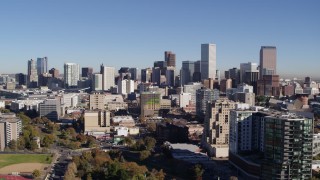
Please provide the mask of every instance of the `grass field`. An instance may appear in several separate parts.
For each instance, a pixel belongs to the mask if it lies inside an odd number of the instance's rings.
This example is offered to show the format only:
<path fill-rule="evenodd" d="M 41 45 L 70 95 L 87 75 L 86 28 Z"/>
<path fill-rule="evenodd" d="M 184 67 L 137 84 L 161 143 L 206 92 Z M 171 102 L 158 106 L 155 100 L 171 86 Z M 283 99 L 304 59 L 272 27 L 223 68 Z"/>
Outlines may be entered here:
<path fill-rule="evenodd" d="M 50 164 L 52 160 L 51 154 L 0 154 L 0 168 L 11 165 L 15 164 L 24 163 L 37 163 Z"/>

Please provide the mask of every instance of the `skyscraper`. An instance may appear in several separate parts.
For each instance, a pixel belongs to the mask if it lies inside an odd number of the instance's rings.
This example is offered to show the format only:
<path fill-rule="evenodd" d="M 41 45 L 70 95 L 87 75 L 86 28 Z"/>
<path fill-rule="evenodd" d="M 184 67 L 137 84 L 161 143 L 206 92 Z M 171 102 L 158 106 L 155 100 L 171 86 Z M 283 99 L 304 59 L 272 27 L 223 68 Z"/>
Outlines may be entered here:
<path fill-rule="evenodd" d="M 42 57 L 44 58 L 37 58 L 37 71 L 38 75 L 45 73 L 49 72 L 48 71 L 48 58 L 46 57 Z"/>
<path fill-rule="evenodd" d="M 36 61 L 32 59 L 30 60 L 28 60 L 28 70 L 27 77 L 28 87 L 33 87 L 31 88 L 37 87 L 38 77 L 37 72 L 37 68 Z"/>
<path fill-rule="evenodd" d="M 53 68 L 49 70 L 49 72 L 52 76 L 54 78 L 58 78 L 59 76 L 59 70 L 58 70 L 54 68 Z"/>
<path fill-rule="evenodd" d="M 141 69 L 141 82 L 151 82 L 151 78 L 152 70 L 151 68 L 147 68 L 145 69 Z"/>
<path fill-rule="evenodd" d="M 129 68 L 129 71 L 131 75 L 131 80 L 135 80 L 134 81 L 138 80 L 138 68 Z"/>
<path fill-rule="evenodd" d="M 201 78 L 202 80 L 210 78 L 215 79 L 216 71 L 216 45 L 214 44 L 201 44 Z"/>
<path fill-rule="evenodd" d="M 81 77 L 91 77 L 93 73 L 93 68 L 89 67 L 83 67 L 82 70 Z"/>
<path fill-rule="evenodd" d="M 250 75 L 250 73 L 258 73 L 259 71 L 258 72 L 258 67 L 257 63 L 247 62 L 249 63 L 241 63 L 240 66 L 240 83 L 249 83 L 245 81 L 247 80 L 247 79 L 246 75 Z M 250 85 L 252 85 L 251 83 Z"/>
<path fill-rule="evenodd" d="M 80 78 L 80 66 L 78 64 L 74 63 L 65 63 L 64 66 L 64 76 L 65 86 L 68 87 L 74 87 L 78 85 L 78 82 Z"/>
<path fill-rule="evenodd" d="M 175 67 L 176 65 L 176 55 L 170 51 L 165 51 L 165 61 L 167 62 L 167 66 Z"/>
<path fill-rule="evenodd" d="M 262 79 L 264 75 L 276 75 L 276 71 L 277 55 L 276 47 L 274 46 L 262 46 L 260 50 L 260 79 Z"/>
<path fill-rule="evenodd" d="M 181 84 L 183 85 L 188 84 L 188 83 L 193 81 L 193 76 L 195 68 L 194 65 L 195 67 L 195 62 L 193 61 L 182 61 L 181 76 L 180 74 L 181 80 Z"/>
<path fill-rule="evenodd" d="M 102 74 L 103 86 L 103 90 L 105 91 L 110 90 L 114 85 L 115 87 L 115 68 L 113 67 L 109 67 L 105 66 L 102 64 L 100 68 L 100 74 Z"/>
<path fill-rule="evenodd" d="M 103 79 L 102 81 L 103 77 L 102 79 L 103 75 L 101 74 L 93 74 L 92 86 L 92 90 L 95 91 L 99 91 L 103 90 Z"/>

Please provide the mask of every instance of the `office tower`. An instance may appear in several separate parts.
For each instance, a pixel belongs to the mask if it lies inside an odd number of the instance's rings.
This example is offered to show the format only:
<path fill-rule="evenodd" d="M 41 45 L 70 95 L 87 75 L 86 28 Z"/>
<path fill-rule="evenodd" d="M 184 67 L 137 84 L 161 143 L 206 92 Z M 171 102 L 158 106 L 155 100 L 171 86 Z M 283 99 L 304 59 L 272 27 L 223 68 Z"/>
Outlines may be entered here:
<path fill-rule="evenodd" d="M 17 81 L 18 85 L 26 85 L 27 81 L 27 75 L 22 73 L 19 73 L 15 75 L 16 83 Z"/>
<path fill-rule="evenodd" d="M 17 141 L 19 138 L 19 136 L 22 132 L 22 123 L 21 119 L 17 118 L 14 114 L 10 114 L 2 116 L 0 112 L 0 151 L 4 151 L 5 147 L 9 145 L 9 143 L 13 140 Z"/>
<path fill-rule="evenodd" d="M 61 116 L 61 104 L 59 100 L 57 99 L 48 99 L 41 103 L 39 105 L 39 116 L 42 117 L 46 117 L 51 120 L 59 120 L 60 114 Z"/>
<path fill-rule="evenodd" d="M 210 78 L 215 79 L 216 71 L 216 45 L 214 44 L 201 44 L 201 78 L 202 80 Z"/>
<path fill-rule="evenodd" d="M 230 110 L 235 109 L 235 103 L 227 99 L 218 99 L 218 100 L 208 103 L 208 107 L 205 118 L 204 125 L 204 129 L 202 137 L 202 142 L 203 146 L 207 149 L 209 155 L 217 157 L 228 157 L 229 153 L 229 128 Z"/>
<path fill-rule="evenodd" d="M 258 64 L 256 63 L 249 62 L 247 63 L 241 63 L 240 66 L 240 79 L 239 83 L 248 83 L 246 82 L 247 76 L 246 78 L 247 73 L 251 72 L 253 73 L 257 73 L 259 72 L 258 68 Z M 251 83 L 250 85 L 252 85 Z"/>
<path fill-rule="evenodd" d="M 104 110 L 105 108 L 104 102 L 105 98 L 105 95 L 102 93 L 95 92 L 89 95 L 89 109 L 92 110 L 97 110 L 95 109 Z"/>
<path fill-rule="evenodd" d="M 93 68 L 91 67 L 83 67 L 82 70 L 81 77 L 86 77 L 91 78 L 91 77 L 93 73 Z"/>
<path fill-rule="evenodd" d="M 39 74 L 38 77 L 38 86 L 47 86 L 50 78 L 52 78 L 52 74 L 46 73 L 42 73 L 44 74 Z"/>
<path fill-rule="evenodd" d="M 48 71 L 48 58 L 46 57 L 42 57 L 44 58 L 37 58 L 37 71 L 38 75 L 45 73 L 49 72 Z"/>
<path fill-rule="evenodd" d="M 194 71 L 193 78 L 193 82 L 201 82 L 201 61 L 199 60 L 200 61 L 195 61 L 194 64 Z"/>
<path fill-rule="evenodd" d="M 230 69 L 226 71 L 225 72 L 225 78 L 227 79 L 231 79 L 232 81 L 232 88 L 236 88 L 237 86 L 240 82 L 240 70 L 236 68 L 231 68 L 233 69 Z"/>
<path fill-rule="evenodd" d="M 220 74 L 220 70 L 216 70 L 215 81 L 217 81 L 220 85 L 221 78 Z"/>
<path fill-rule="evenodd" d="M 151 78 L 152 70 L 151 68 L 147 68 L 145 69 L 141 69 L 141 82 L 151 82 Z"/>
<path fill-rule="evenodd" d="M 224 93 L 226 93 L 226 90 L 232 88 L 232 80 L 230 79 L 222 79 L 220 82 L 220 91 Z"/>
<path fill-rule="evenodd" d="M 257 85 L 257 95 L 262 96 L 279 96 L 280 94 L 280 88 L 279 79 L 279 75 L 264 75 L 263 78 L 264 79 L 258 80 Z"/>
<path fill-rule="evenodd" d="M 182 65 L 180 77 L 181 79 L 181 85 L 184 85 L 190 83 L 188 82 L 193 82 L 193 76 L 195 69 L 195 62 L 193 61 L 182 61 Z"/>
<path fill-rule="evenodd" d="M 129 79 L 125 79 L 123 80 L 119 80 L 118 83 L 118 94 L 121 94 L 126 95 L 131 93 L 134 92 L 134 81 Z"/>
<path fill-rule="evenodd" d="M 197 90 L 202 88 L 203 86 L 203 84 L 199 83 L 191 83 L 187 85 L 184 85 L 183 90 L 184 93 L 190 93 L 191 95 L 191 100 L 190 105 L 196 106 L 196 98 Z"/>
<path fill-rule="evenodd" d="M 170 51 L 165 51 L 165 61 L 168 67 L 175 67 L 176 65 L 176 54 L 175 54 Z"/>
<path fill-rule="evenodd" d="M 215 100 L 219 99 L 219 97 L 220 93 L 218 89 L 211 89 L 201 88 L 203 89 L 198 89 L 196 92 L 196 114 L 201 117 L 201 116 L 203 117 L 206 113 L 208 105 L 208 103 L 210 103 Z"/>
<path fill-rule="evenodd" d="M 115 87 L 115 69 L 114 67 L 110 67 L 104 66 L 102 63 L 100 70 L 100 74 L 104 75 L 103 76 L 103 90 L 105 91 L 110 90 L 114 85 Z"/>
<path fill-rule="evenodd" d="M 160 86 L 161 84 L 161 68 L 157 67 L 153 67 L 152 70 L 152 75 L 151 82 L 157 86 Z"/>
<path fill-rule="evenodd" d="M 58 78 L 59 76 L 59 70 L 58 70 L 54 68 L 53 68 L 49 70 L 49 72 L 52 76 L 54 78 Z"/>
<path fill-rule="evenodd" d="M 161 94 L 158 92 L 142 92 L 140 97 L 140 101 L 141 115 L 142 120 L 144 120 L 145 117 L 155 117 L 159 115 L 160 105 L 161 98 Z"/>
<path fill-rule="evenodd" d="M 277 62 L 277 54 L 276 47 L 272 46 L 262 46 L 260 50 L 260 79 L 263 79 L 263 76 L 266 75 L 275 75 L 277 74 L 276 70 Z"/>
<path fill-rule="evenodd" d="M 93 74 L 92 85 L 92 90 L 95 91 L 102 91 L 103 89 L 103 75 L 101 74 Z"/>
<path fill-rule="evenodd" d="M 32 59 L 30 60 L 28 60 L 28 68 L 27 79 L 28 87 L 33 88 L 37 87 L 38 79 L 37 70 L 36 61 Z"/>
<path fill-rule="evenodd" d="M 137 81 L 138 79 L 138 68 L 131 68 L 130 67 L 129 72 L 131 75 L 131 80 Z"/>
<path fill-rule="evenodd" d="M 166 77 L 166 83 L 165 83 L 166 85 L 171 87 L 175 86 L 175 71 L 174 67 L 170 66 L 171 67 L 167 67 L 166 70 L 165 79 Z"/>
<path fill-rule="evenodd" d="M 163 69 L 167 67 L 167 62 L 165 61 L 155 61 L 154 64 L 155 69 L 157 67 L 161 69 Z"/>
<path fill-rule="evenodd" d="M 110 132 L 110 113 L 109 111 L 105 111 L 97 110 L 95 111 L 86 111 L 84 114 L 84 133 L 88 135 L 105 135 L 106 132 Z"/>
<path fill-rule="evenodd" d="M 300 117 L 294 114 L 290 114 L 286 115 L 277 115 L 269 116 L 265 118 L 264 127 L 265 127 L 264 134 L 264 157 L 262 161 L 261 168 L 261 179 L 311 179 L 312 165 L 313 122 L 313 119 L 306 118 Z"/>
<path fill-rule="evenodd" d="M 80 81 L 80 66 L 78 64 L 74 63 L 65 63 L 64 66 L 64 76 L 65 86 L 68 87 L 76 87 L 78 84 L 79 79 Z"/>
<path fill-rule="evenodd" d="M 118 71 L 119 75 L 119 79 L 117 80 L 130 79 L 131 79 L 131 73 L 129 71 L 129 67 L 121 67 Z"/>

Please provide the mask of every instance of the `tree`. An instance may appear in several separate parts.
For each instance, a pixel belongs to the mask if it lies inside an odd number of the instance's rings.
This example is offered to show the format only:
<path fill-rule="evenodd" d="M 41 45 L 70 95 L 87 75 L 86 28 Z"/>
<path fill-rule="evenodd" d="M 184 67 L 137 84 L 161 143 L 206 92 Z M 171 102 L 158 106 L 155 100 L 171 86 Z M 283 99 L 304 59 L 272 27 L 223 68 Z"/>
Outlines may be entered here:
<path fill-rule="evenodd" d="M 140 161 L 142 161 L 148 158 L 151 154 L 149 150 L 144 150 L 140 152 L 140 156 L 139 157 Z"/>
<path fill-rule="evenodd" d="M 141 139 L 139 139 L 139 141 L 138 139 L 133 147 L 134 150 L 138 150 L 139 151 L 147 149 L 146 148 L 144 141 Z"/>
<path fill-rule="evenodd" d="M 202 174 L 203 176 L 204 171 L 201 166 L 200 164 L 196 164 L 196 165 L 192 167 L 192 171 L 190 172 L 192 172 L 195 179 L 200 180 L 202 179 Z"/>
<path fill-rule="evenodd" d="M 132 146 L 133 142 L 133 139 L 130 137 L 125 137 L 124 139 L 124 143 L 129 146 Z"/>
<path fill-rule="evenodd" d="M 33 177 L 36 178 L 40 177 L 41 173 L 40 170 L 37 169 L 33 171 L 32 174 Z"/>
<path fill-rule="evenodd" d="M 31 120 L 32 119 L 27 116 L 22 112 L 20 112 L 17 116 L 22 120 L 22 124 L 25 125 L 30 124 Z"/>
<path fill-rule="evenodd" d="M 13 151 L 16 151 L 17 149 L 17 141 L 15 140 L 11 140 L 9 143 L 8 147 Z"/>
<path fill-rule="evenodd" d="M 49 135 L 45 135 L 42 141 L 42 145 L 45 147 L 48 147 L 54 143 L 54 139 L 55 139 L 53 135 L 51 134 L 47 134 Z"/>
<path fill-rule="evenodd" d="M 77 167 L 75 163 L 73 162 L 72 162 L 68 164 L 67 170 L 66 170 L 64 179 L 67 180 L 71 180 L 75 179 L 75 175 L 77 172 Z"/>
<path fill-rule="evenodd" d="M 156 130 L 156 123 L 152 122 L 150 123 L 148 123 L 147 126 L 147 130 L 151 132 L 155 132 Z"/>
<path fill-rule="evenodd" d="M 20 137 L 17 142 L 17 148 L 20 150 L 24 150 L 26 145 L 25 140 L 23 137 Z"/>
<path fill-rule="evenodd" d="M 10 113 L 10 110 L 8 109 L 0 108 L 0 112 L 3 113 Z"/>
<path fill-rule="evenodd" d="M 30 150 L 34 151 L 34 150 L 39 148 L 37 147 L 39 147 L 37 142 L 34 140 L 33 139 L 30 143 Z"/>
<path fill-rule="evenodd" d="M 150 137 L 145 137 L 144 139 L 144 143 L 146 147 L 147 150 L 151 150 L 155 147 L 156 141 L 154 138 Z"/>

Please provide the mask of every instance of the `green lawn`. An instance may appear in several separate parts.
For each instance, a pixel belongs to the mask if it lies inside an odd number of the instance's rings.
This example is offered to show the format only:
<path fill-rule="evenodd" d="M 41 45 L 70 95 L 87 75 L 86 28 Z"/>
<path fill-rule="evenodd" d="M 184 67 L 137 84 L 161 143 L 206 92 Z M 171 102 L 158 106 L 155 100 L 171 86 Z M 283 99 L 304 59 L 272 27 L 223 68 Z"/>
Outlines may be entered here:
<path fill-rule="evenodd" d="M 0 168 L 10 165 L 22 163 L 39 163 L 50 164 L 52 160 L 51 154 L 0 154 Z"/>

